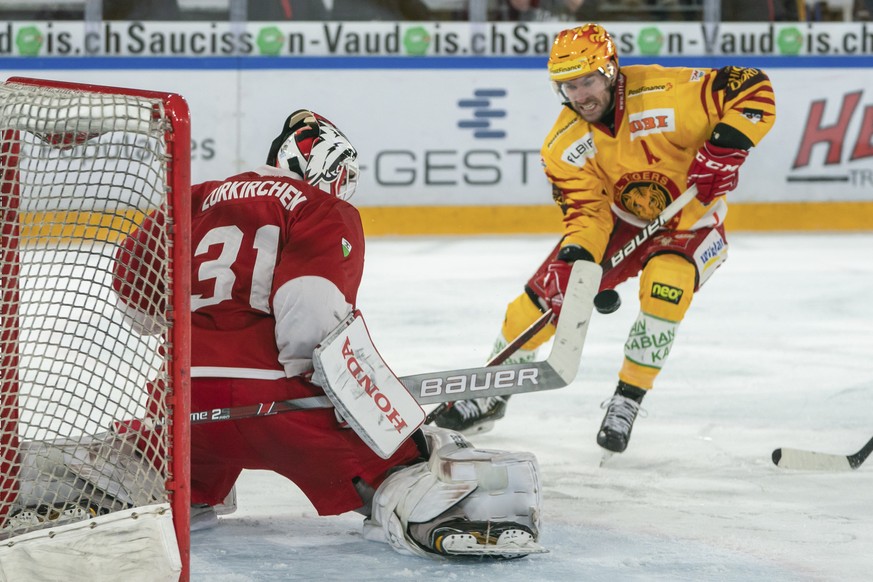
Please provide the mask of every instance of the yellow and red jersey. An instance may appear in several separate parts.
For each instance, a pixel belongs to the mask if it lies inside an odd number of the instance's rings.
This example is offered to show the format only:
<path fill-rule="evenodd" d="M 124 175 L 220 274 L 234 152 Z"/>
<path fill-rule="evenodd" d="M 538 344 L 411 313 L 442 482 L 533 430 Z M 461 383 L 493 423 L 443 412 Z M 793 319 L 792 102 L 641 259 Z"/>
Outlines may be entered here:
<path fill-rule="evenodd" d="M 614 131 L 602 123 L 589 123 L 565 106 L 543 144 L 541 152 L 544 169 L 553 186 L 554 199 L 564 210 L 564 245 L 577 244 L 589 250 L 597 261 L 602 259 L 616 218 L 641 227 L 654 218 L 685 190 L 687 171 L 697 151 L 712 134 L 717 124 L 725 124 L 740 132 L 756 145 L 775 123 L 775 99 L 771 83 L 764 72 L 751 68 L 727 67 L 720 69 L 666 68 L 657 65 L 622 66 L 615 88 Z M 693 199 L 667 227 L 676 230 L 691 230 L 722 224 L 727 211 L 727 204 L 723 196 L 707 206 Z"/>

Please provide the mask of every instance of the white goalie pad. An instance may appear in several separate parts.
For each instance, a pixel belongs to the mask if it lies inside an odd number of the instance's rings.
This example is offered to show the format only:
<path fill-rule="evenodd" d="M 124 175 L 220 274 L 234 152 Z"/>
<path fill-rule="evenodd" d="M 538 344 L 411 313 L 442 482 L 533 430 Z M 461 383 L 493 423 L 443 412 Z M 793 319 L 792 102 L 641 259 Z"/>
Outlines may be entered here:
<path fill-rule="evenodd" d="M 546 551 L 537 541 L 540 524 L 541 493 L 536 459 L 531 453 L 496 451 L 473 448 L 459 433 L 429 426 L 423 426 L 431 452 L 429 460 L 406 468 L 389 476 L 378 489 L 372 503 L 372 516 L 365 522 L 364 535 L 368 540 L 385 542 L 401 553 L 435 558 L 438 552 L 448 555 L 486 555 L 502 557 L 513 557 Z M 457 535 L 447 537 L 439 549 L 431 545 L 432 533 L 445 525 L 458 524 L 494 524 L 495 529 L 502 527 L 505 531 L 491 540 L 489 535 L 469 535 L 462 531 Z M 516 528 L 506 528 L 507 524 L 517 524 Z"/>
<path fill-rule="evenodd" d="M 313 354 L 313 382 L 321 386 L 342 417 L 369 446 L 381 457 L 387 459 L 423 424 L 426 415 L 421 407 L 383 360 L 374 346 L 361 314 L 357 312 L 348 317 L 317 346 Z"/>
<path fill-rule="evenodd" d="M 74 502 L 86 497 L 95 507 L 108 510 L 147 505 L 160 501 L 164 488 L 160 472 L 146 459 L 137 453 L 134 441 L 137 433 L 122 434 L 109 431 L 98 435 L 82 437 L 76 440 L 58 439 L 51 441 L 26 441 L 21 444 L 22 467 L 19 482 L 20 490 L 16 504 L 25 508 L 39 500 L 52 499 L 56 502 Z"/>

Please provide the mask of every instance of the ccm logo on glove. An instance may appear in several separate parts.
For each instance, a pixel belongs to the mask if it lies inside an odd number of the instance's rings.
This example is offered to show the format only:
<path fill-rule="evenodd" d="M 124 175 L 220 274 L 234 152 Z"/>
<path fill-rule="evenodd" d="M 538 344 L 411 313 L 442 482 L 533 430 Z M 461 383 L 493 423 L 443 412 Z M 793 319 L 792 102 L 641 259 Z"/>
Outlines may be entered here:
<path fill-rule="evenodd" d="M 740 167 L 748 156 L 747 150 L 717 146 L 706 141 L 696 154 L 688 170 L 687 187 L 696 184 L 698 188 L 697 198 L 701 203 L 709 205 L 716 197 L 725 195 L 737 186 Z"/>

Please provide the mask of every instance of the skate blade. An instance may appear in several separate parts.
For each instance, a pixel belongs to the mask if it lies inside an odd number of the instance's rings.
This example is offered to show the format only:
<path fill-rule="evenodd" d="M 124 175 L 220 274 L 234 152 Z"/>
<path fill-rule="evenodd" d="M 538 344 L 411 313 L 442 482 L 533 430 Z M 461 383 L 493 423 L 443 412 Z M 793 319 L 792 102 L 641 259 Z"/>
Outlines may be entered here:
<path fill-rule="evenodd" d="M 481 543 L 481 536 L 476 536 L 467 532 L 460 532 L 444 536 L 440 541 L 441 550 L 445 555 L 464 556 L 487 556 L 499 558 L 516 558 L 532 554 L 549 552 L 544 547 L 536 543 L 528 532 L 521 530 L 508 530 L 503 532 L 494 543 Z"/>
<path fill-rule="evenodd" d="M 599 465 L 602 469 L 607 462 L 611 458 L 616 454 L 612 451 L 604 450 Z"/>

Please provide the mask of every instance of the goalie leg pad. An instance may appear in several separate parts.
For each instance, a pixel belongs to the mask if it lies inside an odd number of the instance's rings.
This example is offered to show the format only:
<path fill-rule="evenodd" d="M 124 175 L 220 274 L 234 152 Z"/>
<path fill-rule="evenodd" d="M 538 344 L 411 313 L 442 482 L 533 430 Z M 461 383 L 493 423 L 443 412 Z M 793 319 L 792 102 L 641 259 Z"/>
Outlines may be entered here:
<path fill-rule="evenodd" d="M 40 499 L 53 498 L 57 503 L 66 502 L 86 503 L 97 510 L 116 510 L 128 507 L 146 505 L 159 501 L 164 488 L 160 474 L 152 464 L 138 453 L 135 444 L 136 434 L 123 435 L 111 431 L 92 436 L 86 436 L 76 440 L 58 439 L 51 441 L 29 441 L 21 444 L 22 463 L 18 504 L 27 508 Z"/>
<path fill-rule="evenodd" d="M 537 462 L 532 454 L 474 449 L 459 433 L 427 426 L 422 428 L 426 435 L 431 453 L 428 461 L 404 468 L 386 479 L 376 492 L 371 516 L 365 523 L 364 535 L 369 540 L 387 542 L 400 553 L 432 557 L 438 553 L 511 557 L 545 551 L 536 542 L 539 529 L 541 494 Z"/>

